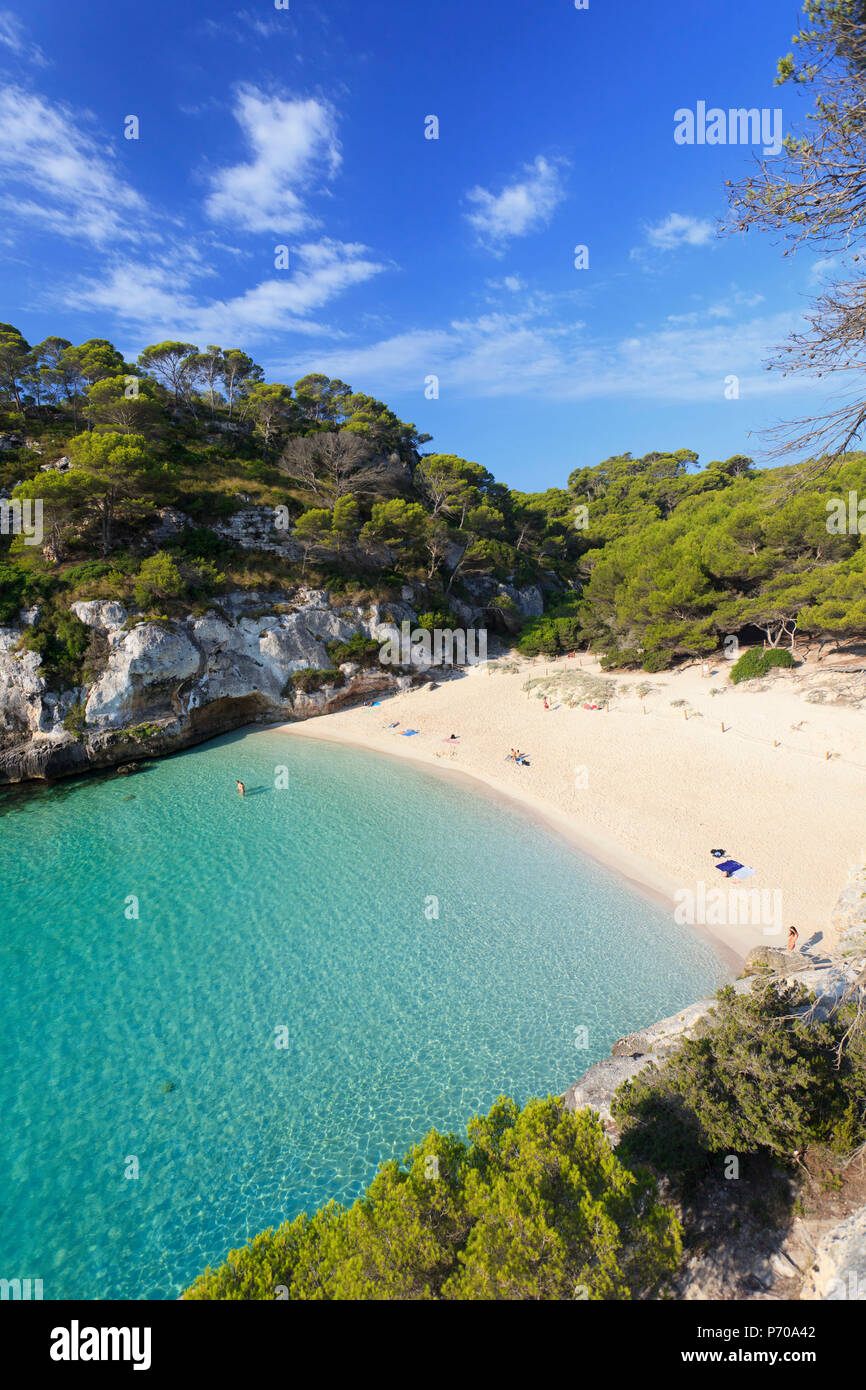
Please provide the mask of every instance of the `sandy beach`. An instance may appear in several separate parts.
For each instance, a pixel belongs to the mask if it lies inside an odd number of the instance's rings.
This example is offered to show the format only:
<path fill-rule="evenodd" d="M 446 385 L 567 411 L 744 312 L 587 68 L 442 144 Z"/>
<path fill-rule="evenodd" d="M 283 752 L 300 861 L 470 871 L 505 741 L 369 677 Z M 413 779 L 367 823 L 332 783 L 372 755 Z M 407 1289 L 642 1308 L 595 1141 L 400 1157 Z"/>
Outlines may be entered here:
<path fill-rule="evenodd" d="M 501 669 L 471 668 L 441 682 L 383 698 L 381 704 L 352 708 L 281 727 L 296 737 L 326 738 L 382 752 L 449 773 L 465 775 L 514 800 L 587 853 L 684 914 L 695 902 L 695 929 L 707 931 L 732 967 L 755 945 L 785 945 L 789 925 L 797 925 L 801 944 L 820 956 L 831 942 L 830 916 L 851 865 L 863 861 L 866 831 L 866 718 L 855 708 L 805 699 L 803 682 L 786 671 L 759 689 L 730 686 L 724 661 L 656 675 L 615 673 L 606 708 L 591 709 L 581 687 L 600 678 L 599 667 L 588 657 L 501 663 Z M 716 870 L 713 847 L 756 871 L 746 882 L 734 884 Z M 512 746 L 528 754 L 529 766 L 505 760 Z M 751 892 L 749 916 L 744 913 L 743 889 Z M 728 906 L 731 891 L 740 894 L 740 907 Z"/>

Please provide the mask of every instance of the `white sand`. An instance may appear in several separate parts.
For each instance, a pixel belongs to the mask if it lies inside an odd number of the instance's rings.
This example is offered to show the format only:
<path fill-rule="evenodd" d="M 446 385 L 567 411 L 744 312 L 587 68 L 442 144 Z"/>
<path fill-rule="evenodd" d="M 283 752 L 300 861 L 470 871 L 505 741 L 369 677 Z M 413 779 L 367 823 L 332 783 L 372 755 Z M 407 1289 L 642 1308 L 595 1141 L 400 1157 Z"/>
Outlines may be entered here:
<path fill-rule="evenodd" d="M 665 900 L 673 912 L 676 890 L 729 890 L 735 886 L 716 870 L 709 851 L 716 846 L 757 871 L 742 887 L 765 892 L 769 919 L 704 924 L 730 963 L 758 944 L 785 945 L 789 924 L 798 926 L 801 947 L 815 932 L 824 934 L 817 955 L 830 943 L 829 918 L 851 865 L 863 861 L 866 833 L 866 717 L 854 708 L 806 702 L 789 673 L 780 674 L 765 691 L 729 686 L 725 661 L 713 663 L 709 678 L 698 667 L 674 674 L 615 676 L 618 692 L 609 711 L 572 708 L 549 695 L 550 709 L 522 689 L 527 679 L 578 670 L 578 659 L 524 663 L 516 674 L 490 673 L 480 666 L 431 690 L 423 688 L 384 698 L 379 706 L 354 708 L 282 727 L 294 736 L 332 739 L 385 752 L 443 770 L 465 774 L 514 799 L 593 856 Z M 781 891 L 782 934 L 769 934 L 776 890 Z M 531 766 L 525 768 L 504 760 L 512 745 L 529 754 Z M 598 675 L 598 667 L 584 656 L 580 669 Z M 643 680 L 654 688 L 642 698 L 635 689 Z M 402 728 L 418 728 L 418 737 L 401 737 Z M 685 699 L 690 717 L 670 703 Z M 457 746 L 442 742 L 453 732 L 461 736 Z M 391 732 L 384 727 L 396 719 L 401 727 Z M 587 786 L 577 785 L 584 767 Z"/>

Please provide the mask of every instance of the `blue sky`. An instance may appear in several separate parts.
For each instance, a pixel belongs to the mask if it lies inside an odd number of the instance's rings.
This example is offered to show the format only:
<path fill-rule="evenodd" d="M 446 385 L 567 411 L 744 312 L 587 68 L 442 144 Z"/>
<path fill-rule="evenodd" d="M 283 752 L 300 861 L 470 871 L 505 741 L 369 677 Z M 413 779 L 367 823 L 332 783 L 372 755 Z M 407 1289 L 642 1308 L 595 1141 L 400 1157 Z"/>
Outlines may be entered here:
<path fill-rule="evenodd" d="M 722 8 L 683 0 L 591 0 L 586 12 L 565 0 L 291 0 L 288 12 L 270 0 L 146 1 L 89 0 L 85 8 L 55 0 L 0 3 L 1 316 L 30 338 L 108 336 L 129 356 L 166 337 L 245 348 L 276 381 L 320 369 L 376 396 L 435 437 L 432 447 L 480 461 L 504 481 L 529 490 L 564 484 L 570 470 L 621 452 L 691 446 L 707 460 L 764 449 L 757 431 L 814 403 L 803 385 L 764 371 L 767 352 L 790 333 L 828 266 L 804 252 L 786 260 L 766 236 L 716 237 L 716 219 L 725 212 L 724 179 L 743 175 L 755 152 L 741 145 L 677 145 L 673 113 L 683 107 L 783 107 L 786 130 L 803 98 L 773 85 L 776 59 L 789 48 L 798 8 L 792 0 L 728 0 Z M 589 246 L 589 269 L 574 269 L 574 247 Z M 273 266 L 278 245 L 291 248 L 289 271 Z M 425 117 L 439 119 L 439 140 L 425 140 Z M 139 139 L 123 138 L 128 115 L 139 117 Z M 439 399 L 425 397 L 425 380 L 439 377 Z M 739 399 L 725 398 L 728 376 L 738 376 Z"/>

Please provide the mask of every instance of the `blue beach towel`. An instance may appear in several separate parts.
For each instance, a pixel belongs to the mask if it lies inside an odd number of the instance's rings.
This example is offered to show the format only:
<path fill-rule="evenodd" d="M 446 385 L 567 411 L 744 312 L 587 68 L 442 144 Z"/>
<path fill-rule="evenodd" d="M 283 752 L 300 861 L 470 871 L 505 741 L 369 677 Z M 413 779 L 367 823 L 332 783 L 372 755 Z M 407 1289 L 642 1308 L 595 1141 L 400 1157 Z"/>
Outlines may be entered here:
<path fill-rule="evenodd" d="M 421 732 L 417 730 L 407 730 L 403 732 L 402 736 L 412 736 Z"/>
<path fill-rule="evenodd" d="M 734 860 L 725 860 L 713 867 L 724 873 L 732 879 L 741 880 L 751 877 L 755 872 L 755 870 Z"/>

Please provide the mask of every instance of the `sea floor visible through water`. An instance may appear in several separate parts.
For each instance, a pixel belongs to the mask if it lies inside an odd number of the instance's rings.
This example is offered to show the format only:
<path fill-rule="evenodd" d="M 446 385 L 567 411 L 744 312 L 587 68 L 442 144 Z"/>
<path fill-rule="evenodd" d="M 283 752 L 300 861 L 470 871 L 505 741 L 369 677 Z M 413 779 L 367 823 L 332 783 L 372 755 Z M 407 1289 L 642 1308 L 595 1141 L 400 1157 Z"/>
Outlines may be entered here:
<path fill-rule="evenodd" d="M 499 1095 L 559 1094 L 619 1037 L 714 991 L 730 974 L 708 942 L 526 815 L 445 778 L 357 749 L 260 730 L 231 734 L 123 777 L 114 774 L 0 794 L 2 1007 L 0 1190 L 5 1210 L 0 1241 L 0 1276 L 43 1279 L 44 1298 L 173 1298 L 204 1268 L 263 1229 L 334 1198 L 348 1203 L 364 1190 L 382 1160 L 401 1155 L 432 1126 L 459 1131 Z"/>

